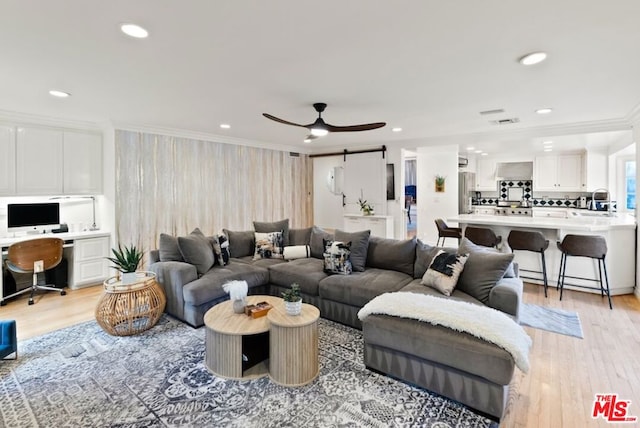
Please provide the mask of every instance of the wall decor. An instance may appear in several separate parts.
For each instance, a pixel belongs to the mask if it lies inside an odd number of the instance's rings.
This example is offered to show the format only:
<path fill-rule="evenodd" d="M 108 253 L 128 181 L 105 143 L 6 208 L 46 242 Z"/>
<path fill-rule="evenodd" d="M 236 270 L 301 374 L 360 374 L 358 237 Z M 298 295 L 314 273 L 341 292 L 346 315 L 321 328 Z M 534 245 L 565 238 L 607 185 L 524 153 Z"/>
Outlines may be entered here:
<path fill-rule="evenodd" d="M 445 182 L 446 178 L 445 177 L 440 175 L 436 175 L 435 178 L 435 192 L 444 192 L 445 190 Z"/>
<path fill-rule="evenodd" d="M 386 164 L 386 200 L 395 200 L 395 183 L 394 164 Z"/>

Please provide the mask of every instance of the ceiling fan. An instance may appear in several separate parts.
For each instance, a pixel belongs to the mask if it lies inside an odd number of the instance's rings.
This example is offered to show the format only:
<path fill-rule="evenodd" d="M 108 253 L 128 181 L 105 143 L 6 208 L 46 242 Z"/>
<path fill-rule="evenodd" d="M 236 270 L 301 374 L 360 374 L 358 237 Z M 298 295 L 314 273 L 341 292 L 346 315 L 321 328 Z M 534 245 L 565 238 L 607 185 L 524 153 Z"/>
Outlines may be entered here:
<path fill-rule="evenodd" d="M 281 119 L 267 113 L 263 113 L 263 116 L 274 121 L 288 125 L 301 127 L 309 129 L 310 133 L 304 141 L 310 140 L 327 135 L 330 132 L 348 132 L 365 131 L 380 128 L 387 124 L 384 122 L 380 122 L 365 124 L 345 126 L 337 126 L 326 123 L 321 116 L 327 105 L 326 103 L 314 103 L 313 106 L 318 113 L 318 117 L 313 123 L 305 125 L 295 123 Z"/>

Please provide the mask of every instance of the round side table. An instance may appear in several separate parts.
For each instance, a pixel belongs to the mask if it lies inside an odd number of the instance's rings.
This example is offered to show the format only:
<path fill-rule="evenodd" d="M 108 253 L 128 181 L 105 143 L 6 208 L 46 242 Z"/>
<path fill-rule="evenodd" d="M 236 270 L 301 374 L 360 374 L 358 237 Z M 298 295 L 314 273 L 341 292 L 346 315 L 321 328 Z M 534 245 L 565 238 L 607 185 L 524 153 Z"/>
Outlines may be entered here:
<path fill-rule="evenodd" d="M 137 334 L 149 329 L 157 323 L 165 308 L 166 300 L 164 293 L 155 280 L 155 273 L 146 271 L 137 273 L 136 283 L 123 285 L 119 277 L 111 277 L 104 281 L 104 289 L 105 293 L 98 302 L 95 312 L 96 319 L 99 325 L 108 333 L 115 336 L 127 336 Z"/>

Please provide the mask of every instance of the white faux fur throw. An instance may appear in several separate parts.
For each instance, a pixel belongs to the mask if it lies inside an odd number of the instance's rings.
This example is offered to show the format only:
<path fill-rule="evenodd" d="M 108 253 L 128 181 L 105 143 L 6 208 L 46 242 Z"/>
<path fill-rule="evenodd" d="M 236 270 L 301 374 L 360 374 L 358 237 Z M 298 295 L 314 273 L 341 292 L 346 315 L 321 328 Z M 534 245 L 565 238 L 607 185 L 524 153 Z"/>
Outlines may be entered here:
<path fill-rule="evenodd" d="M 458 331 L 465 332 L 499 346 L 511 354 L 517 366 L 526 374 L 529 369 L 529 351 L 532 343 L 531 339 L 520 325 L 507 315 L 495 309 L 466 302 L 409 292 L 394 292 L 383 294 L 374 298 L 358 312 L 358 317 L 362 322 L 368 315 L 381 314 L 413 319 L 443 326 Z"/>

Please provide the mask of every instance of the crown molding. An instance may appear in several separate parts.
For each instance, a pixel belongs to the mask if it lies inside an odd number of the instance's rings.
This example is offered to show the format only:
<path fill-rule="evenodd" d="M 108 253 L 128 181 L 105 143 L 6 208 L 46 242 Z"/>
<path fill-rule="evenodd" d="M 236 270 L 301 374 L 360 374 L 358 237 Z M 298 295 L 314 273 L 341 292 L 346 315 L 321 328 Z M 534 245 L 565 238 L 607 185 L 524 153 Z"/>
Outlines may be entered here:
<path fill-rule="evenodd" d="M 310 154 L 311 150 L 297 146 L 282 144 L 275 144 L 261 141 L 244 139 L 233 137 L 197 131 L 186 130 L 184 129 L 134 124 L 122 122 L 112 122 L 112 126 L 117 130 L 121 130 L 128 131 L 164 135 L 174 137 L 213 142 L 224 144 L 238 145 L 262 149 L 305 154 Z"/>
<path fill-rule="evenodd" d="M 98 122 L 75 120 L 49 116 L 0 110 L 0 121 L 10 123 L 13 125 L 26 125 L 40 127 L 47 127 L 93 131 L 98 131 L 102 132 L 106 128 L 107 124 L 103 122 Z"/>
<path fill-rule="evenodd" d="M 633 126 L 640 126 L 640 103 L 639 103 L 632 109 L 626 117 L 626 120 Z"/>

